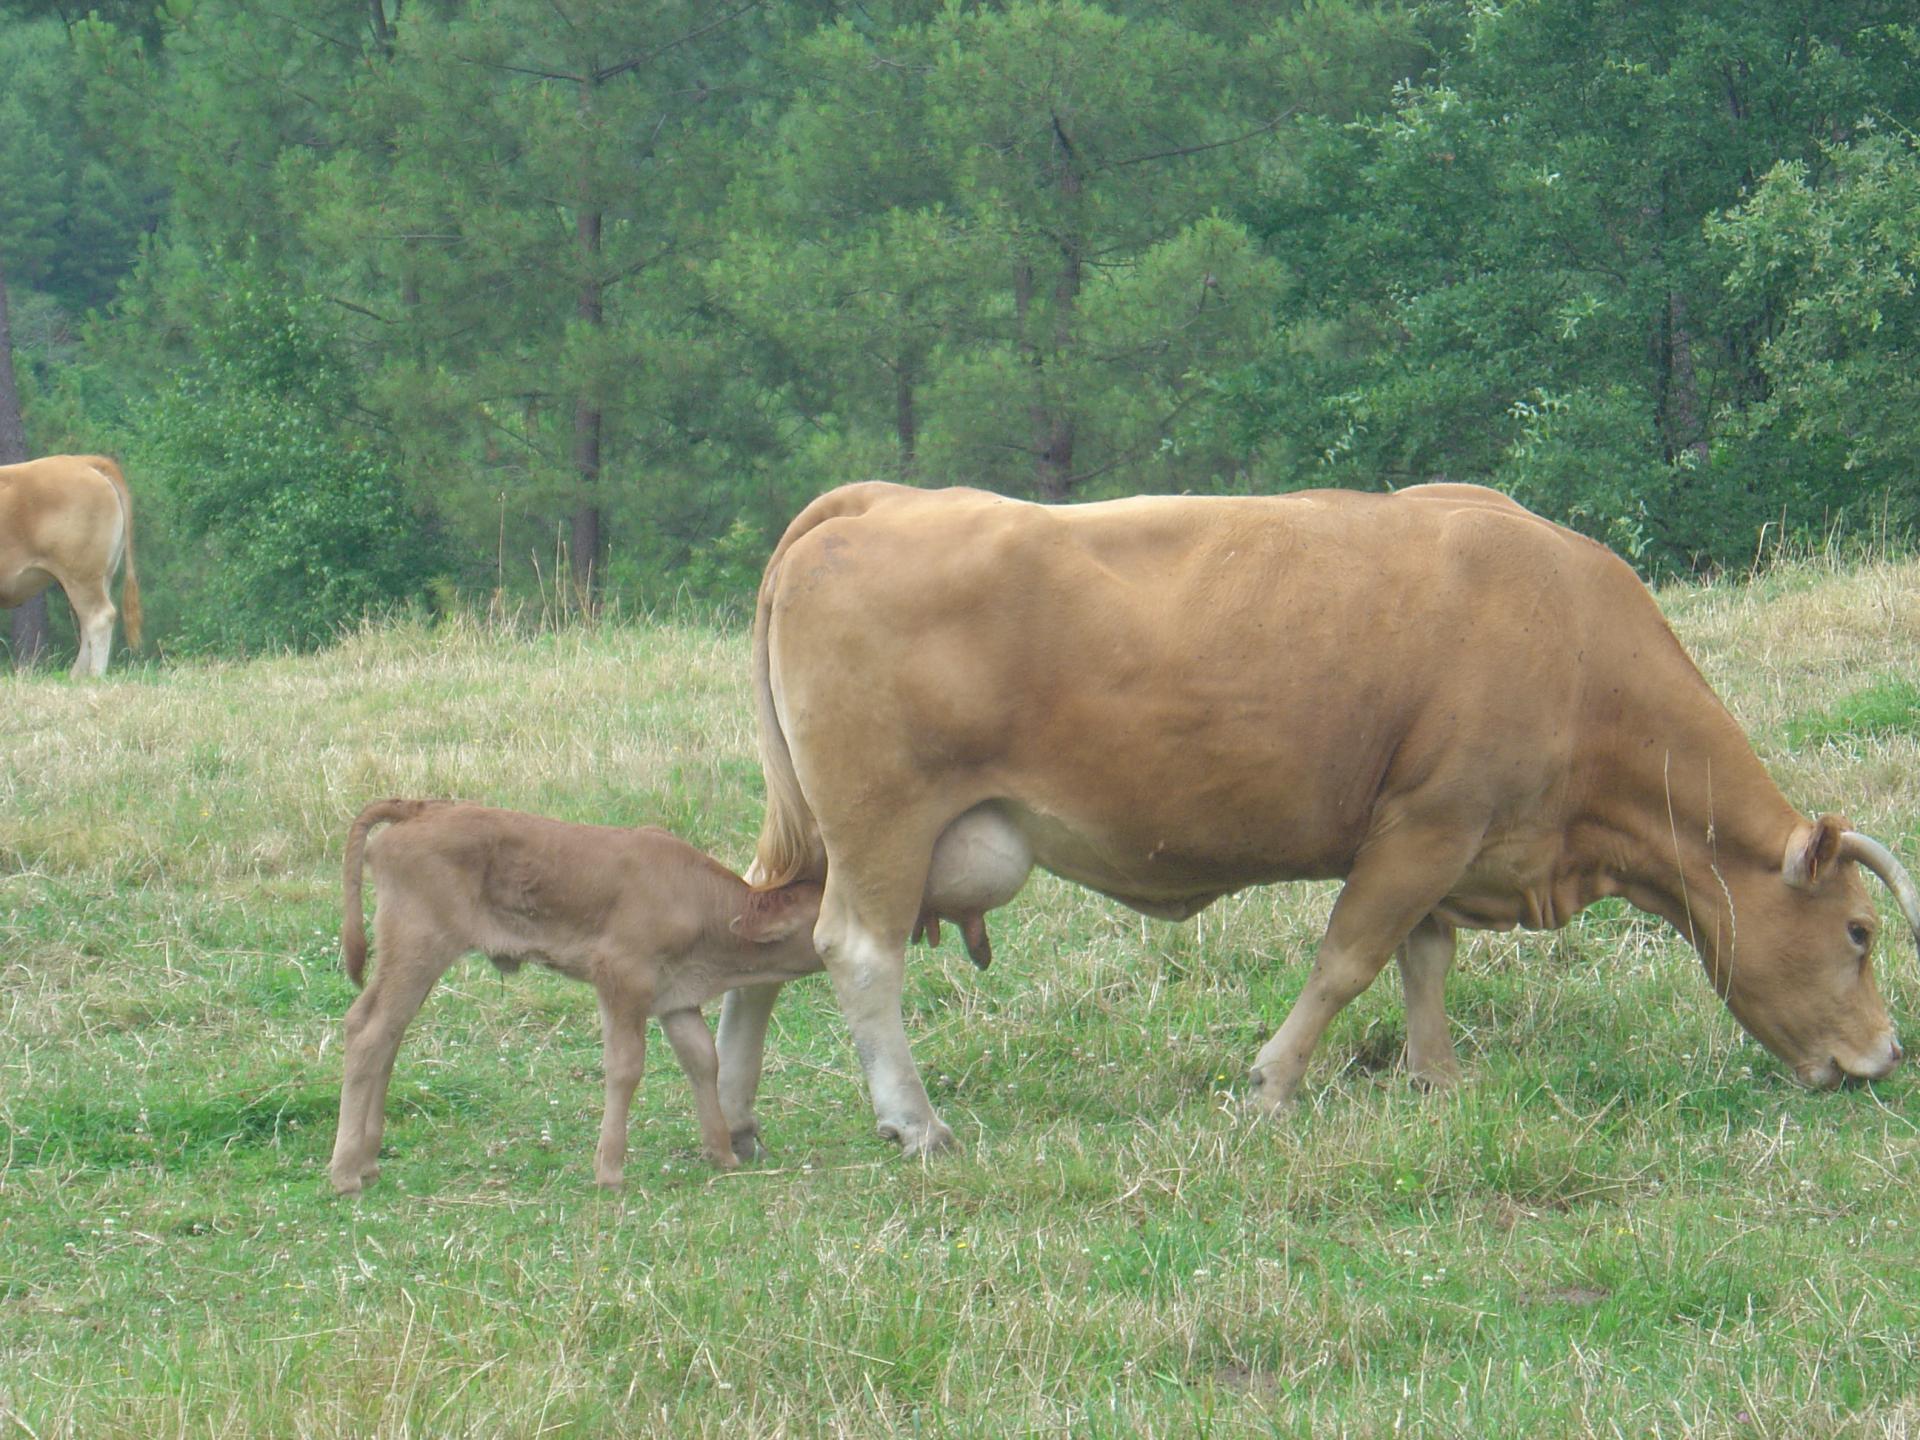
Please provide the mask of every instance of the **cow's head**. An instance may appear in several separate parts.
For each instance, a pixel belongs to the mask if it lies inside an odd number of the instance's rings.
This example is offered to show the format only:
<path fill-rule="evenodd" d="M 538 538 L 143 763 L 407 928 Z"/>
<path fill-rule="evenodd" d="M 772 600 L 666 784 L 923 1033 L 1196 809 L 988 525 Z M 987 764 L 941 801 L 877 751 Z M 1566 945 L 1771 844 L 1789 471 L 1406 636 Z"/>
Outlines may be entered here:
<path fill-rule="evenodd" d="M 1737 1019 L 1807 1085 L 1827 1089 L 1849 1079 L 1878 1079 L 1893 1069 L 1903 1055 L 1875 981 L 1872 959 L 1881 924 L 1860 867 L 1873 871 L 1894 891 L 1916 943 L 1920 945 L 1920 897 L 1905 870 L 1884 846 L 1850 829 L 1842 818 L 1830 815 L 1797 827 L 1789 839 L 1779 873 L 1755 876 L 1753 882 L 1735 888 L 1734 938 L 1716 967 L 1715 981 Z"/>

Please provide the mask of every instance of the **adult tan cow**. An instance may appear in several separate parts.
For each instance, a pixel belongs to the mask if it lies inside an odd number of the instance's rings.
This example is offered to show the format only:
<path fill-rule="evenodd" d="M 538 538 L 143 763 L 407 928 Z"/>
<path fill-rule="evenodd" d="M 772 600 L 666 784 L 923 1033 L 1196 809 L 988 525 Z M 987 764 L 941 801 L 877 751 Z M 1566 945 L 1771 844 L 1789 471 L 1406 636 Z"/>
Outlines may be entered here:
<path fill-rule="evenodd" d="M 753 655 L 768 806 L 753 877 L 761 885 L 825 878 L 816 939 L 854 1036 L 882 1133 L 915 1154 L 950 1144 L 910 1056 L 900 1014 L 904 944 L 917 924 L 930 853 L 956 818 L 1004 834 L 1006 866 L 1022 878 L 1024 858 L 1153 916 L 1182 919 L 1241 887 L 1294 878 L 1346 877 L 1301 997 L 1254 1062 L 1255 1095 L 1269 1107 L 1291 1100 L 1326 1025 L 1397 954 L 1406 988 L 1409 1072 L 1442 1083 L 1458 1074 L 1442 1004 L 1456 928 L 1557 928 L 1598 897 L 1617 896 L 1676 925 L 1739 1021 L 1811 1086 L 1886 1075 L 1902 1056 L 1869 963 L 1879 922 L 1855 861 L 1887 880 L 1920 940 L 1920 894 L 1888 851 L 1834 815 L 1808 820 L 1784 799 L 1631 570 L 1605 548 L 1478 487 L 1439 484 L 1386 495 L 1322 491 L 1270 498 L 1148 498 L 1049 508 L 969 490 L 925 491 L 874 483 L 823 495 L 792 523 L 769 563 L 758 598 Z M 772 990 L 730 995 L 721 1028 L 722 1101 L 735 1134 L 756 1132 L 752 1101 Z"/>
<path fill-rule="evenodd" d="M 58 581 L 73 610 L 80 643 L 72 675 L 102 675 L 107 668 L 116 613 L 109 589 L 113 574 L 125 560 L 122 603 L 129 645 L 140 644 L 141 612 L 134 557 L 131 498 L 123 475 L 114 460 L 101 456 L 58 455 L 0 467 L 0 607 L 18 607 Z"/>

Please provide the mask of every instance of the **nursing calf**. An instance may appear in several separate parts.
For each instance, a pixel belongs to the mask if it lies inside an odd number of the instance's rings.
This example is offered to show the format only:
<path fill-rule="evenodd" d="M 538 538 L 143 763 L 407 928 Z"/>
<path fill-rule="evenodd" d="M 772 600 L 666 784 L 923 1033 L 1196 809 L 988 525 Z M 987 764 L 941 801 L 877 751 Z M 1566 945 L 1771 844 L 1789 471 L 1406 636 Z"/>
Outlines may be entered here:
<path fill-rule="evenodd" d="M 698 1007 L 730 987 L 782 982 L 821 968 L 812 940 L 821 889 L 810 882 L 757 892 L 709 856 L 662 830 L 589 826 L 464 803 L 390 799 L 366 807 L 349 830 L 345 856 L 342 950 L 346 973 L 360 985 L 367 957 L 362 891 L 363 855 L 378 892 L 376 974 L 347 1013 L 344 1076 L 331 1180 L 338 1193 L 355 1193 L 377 1176 L 386 1091 L 402 1034 L 441 975 L 464 954 L 478 951 L 506 972 L 530 961 L 591 984 L 598 995 L 604 1042 L 605 1108 L 595 1162 L 598 1183 L 615 1186 L 622 1179 L 631 1102 L 643 1073 L 648 1018 L 657 1018 L 693 1086 L 704 1152 L 717 1167 L 737 1165 L 717 1095 L 715 1046 Z"/>

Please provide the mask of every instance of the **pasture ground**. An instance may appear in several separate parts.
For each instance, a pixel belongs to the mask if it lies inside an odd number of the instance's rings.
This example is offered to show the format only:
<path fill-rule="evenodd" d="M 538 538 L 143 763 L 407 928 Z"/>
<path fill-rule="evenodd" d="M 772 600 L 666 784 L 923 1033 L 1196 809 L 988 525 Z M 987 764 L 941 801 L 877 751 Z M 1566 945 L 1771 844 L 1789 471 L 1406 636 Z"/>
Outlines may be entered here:
<path fill-rule="evenodd" d="M 760 812 L 742 634 L 689 622 L 515 636 L 457 624 L 370 631 L 316 657 L 118 669 L 101 685 L 42 676 L 0 679 L 0 1435 L 157 1437 L 622 1434 L 761 1436 L 1909 1436 L 1920 1434 L 1920 1072 L 1911 1064 L 1874 1090 L 1808 1095 L 1738 1030 L 1675 935 L 1626 911 L 1598 909 L 1558 935 L 1472 937 L 1448 995 L 1468 1080 L 1448 1096 L 1415 1094 L 1395 1071 L 1404 1025 L 1392 969 L 1332 1029 L 1297 1115 L 1253 1124 L 1235 1106 L 1243 1069 L 1295 995 L 1332 890 L 1302 885 L 1233 896 L 1184 928 L 1150 922 L 1044 876 L 996 920 L 996 965 L 976 974 L 953 938 L 909 958 L 908 1022 L 931 1089 L 964 1149 L 929 1166 L 901 1162 L 878 1138 L 825 980 L 792 986 L 778 1013 L 762 1109 L 775 1159 L 723 1177 L 700 1164 L 686 1084 L 656 1038 L 624 1193 L 597 1192 L 589 1168 L 601 1096 L 591 993 L 531 970 L 505 981 L 476 959 L 450 974 L 401 1049 L 382 1181 L 355 1203 L 326 1189 L 348 984 L 337 967 L 338 851 L 350 815 L 380 795 L 447 794 L 600 822 L 658 822 L 744 866 Z M 1802 809 L 1842 809 L 1920 868 L 1920 563 L 1785 566 L 1757 582 L 1666 593 L 1677 628 Z M 1883 986 L 1911 1041 L 1920 1038 L 1920 985 L 1911 944 L 1882 946 Z"/>

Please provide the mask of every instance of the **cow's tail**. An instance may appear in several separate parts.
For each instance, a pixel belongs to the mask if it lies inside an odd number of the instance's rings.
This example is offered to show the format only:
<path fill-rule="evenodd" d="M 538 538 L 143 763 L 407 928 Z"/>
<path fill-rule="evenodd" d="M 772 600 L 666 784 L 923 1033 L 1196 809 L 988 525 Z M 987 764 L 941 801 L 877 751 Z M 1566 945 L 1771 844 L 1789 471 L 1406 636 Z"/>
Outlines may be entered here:
<path fill-rule="evenodd" d="M 108 476 L 116 490 L 123 513 L 124 537 L 124 572 L 120 613 L 127 643 L 131 648 L 140 646 L 143 617 L 135 560 L 133 510 L 129 487 L 117 462 L 107 456 L 89 456 L 86 461 Z"/>
<path fill-rule="evenodd" d="M 800 879 L 822 880 L 827 864 L 815 816 L 801 788 L 775 702 L 771 650 L 772 611 L 783 560 L 796 541 L 827 520 L 864 513 L 893 486 L 875 483 L 842 487 L 816 499 L 791 522 L 768 563 L 757 598 L 752 645 L 752 667 L 755 696 L 757 742 L 766 786 L 766 811 L 754 861 L 746 877 L 756 889 L 774 889 Z"/>
<path fill-rule="evenodd" d="M 406 822 L 443 801 L 390 799 L 372 803 L 363 810 L 350 827 L 346 841 L 344 861 L 341 945 L 343 968 L 356 987 L 363 987 L 367 954 L 362 877 L 364 850 L 369 833 L 376 824 Z"/>
<path fill-rule="evenodd" d="M 773 696 L 770 645 L 771 610 L 780 554 L 778 550 L 764 577 L 757 601 L 753 637 L 752 662 L 758 750 L 765 779 L 766 810 L 754 860 L 746 878 L 758 889 L 776 889 L 815 871 L 814 879 L 824 874 L 824 857 L 813 813 L 801 789 Z"/>

